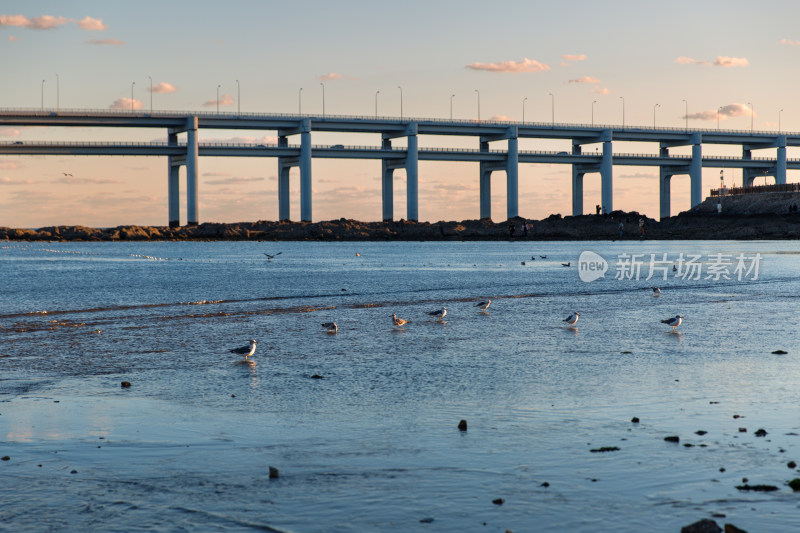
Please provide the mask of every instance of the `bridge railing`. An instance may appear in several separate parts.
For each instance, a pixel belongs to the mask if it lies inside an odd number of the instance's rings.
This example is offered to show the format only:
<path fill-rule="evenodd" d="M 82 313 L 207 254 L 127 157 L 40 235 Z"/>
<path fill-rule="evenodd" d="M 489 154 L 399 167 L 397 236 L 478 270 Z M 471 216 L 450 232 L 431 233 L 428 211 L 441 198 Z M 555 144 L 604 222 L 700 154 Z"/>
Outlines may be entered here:
<path fill-rule="evenodd" d="M 715 197 L 746 194 L 773 192 L 800 192 L 800 183 L 788 183 L 786 184 L 779 184 L 758 186 L 742 187 L 737 187 L 714 189 L 710 190 L 710 196 Z"/>

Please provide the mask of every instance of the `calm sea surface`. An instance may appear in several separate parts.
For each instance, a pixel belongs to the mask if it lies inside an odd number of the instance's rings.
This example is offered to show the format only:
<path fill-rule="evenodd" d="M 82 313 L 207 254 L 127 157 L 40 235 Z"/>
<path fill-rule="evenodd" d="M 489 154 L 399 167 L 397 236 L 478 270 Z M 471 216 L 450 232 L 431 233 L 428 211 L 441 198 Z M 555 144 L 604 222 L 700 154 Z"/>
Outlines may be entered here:
<path fill-rule="evenodd" d="M 800 459 L 800 259 L 796 242 L 642 242 L 318 243 L 5 243 L 0 249 L 0 455 L 10 459 L 0 462 L 0 531 L 260 531 L 333 532 L 390 531 L 673 531 L 707 516 L 752 531 L 792 531 L 800 524 L 800 497 L 785 484 L 800 473 L 786 464 Z M 582 282 L 577 262 L 583 251 L 593 251 L 609 264 L 604 279 Z M 248 364 L 228 350 L 258 340 L 258 349 Z M 676 333 L 660 321 L 679 314 L 685 318 Z M 773 492 L 738 491 L 743 484 L 776 486 Z M 562 322 L 573 310 L 582 313 L 575 329 Z M 391 314 L 413 321 L 402 328 L 392 328 Z M 336 321 L 339 333 L 329 335 L 320 323 Z M 476 301 L 492 298 L 488 312 L 479 312 Z M 447 306 L 443 322 L 426 313 Z M 268 479 L 269 466 L 279 468 L 280 479 Z M 653 298 L 650 287 L 661 286 L 662 296 Z M 466 433 L 456 427 L 462 418 L 469 422 Z M 663 441 L 666 436 L 680 436 L 678 444 Z"/>

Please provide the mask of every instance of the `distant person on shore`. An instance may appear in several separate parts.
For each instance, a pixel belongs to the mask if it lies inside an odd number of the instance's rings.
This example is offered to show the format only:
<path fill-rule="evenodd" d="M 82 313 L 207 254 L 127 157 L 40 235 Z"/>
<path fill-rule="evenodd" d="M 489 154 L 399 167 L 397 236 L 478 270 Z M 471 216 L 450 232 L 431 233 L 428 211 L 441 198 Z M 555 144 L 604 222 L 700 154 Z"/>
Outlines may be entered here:
<path fill-rule="evenodd" d="M 598 203 L 596 206 L 596 215 L 600 215 L 601 213 L 601 207 Z"/>
<path fill-rule="evenodd" d="M 621 239 L 623 235 L 623 224 L 622 220 L 620 220 L 618 228 L 619 232 L 619 238 Z"/>
<path fill-rule="evenodd" d="M 510 221 L 508 227 L 510 239 L 514 237 L 515 230 L 515 226 L 513 221 Z"/>

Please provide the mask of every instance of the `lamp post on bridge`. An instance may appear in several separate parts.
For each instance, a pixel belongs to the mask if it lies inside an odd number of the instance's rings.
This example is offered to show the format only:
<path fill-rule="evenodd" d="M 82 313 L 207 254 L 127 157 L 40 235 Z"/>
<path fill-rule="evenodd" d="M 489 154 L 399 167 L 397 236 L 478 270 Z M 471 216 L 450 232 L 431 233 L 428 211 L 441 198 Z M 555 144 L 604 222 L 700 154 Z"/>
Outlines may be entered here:
<path fill-rule="evenodd" d="M 323 82 L 319 82 L 322 88 L 322 116 L 324 119 L 325 115 L 325 86 Z"/>
<path fill-rule="evenodd" d="M 221 86 L 219 83 L 216 90 L 216 109 L 217 115 L 219 112 L 219 105 L 220 99 L 219 94 L 219 90 Z"/>
<path fill-rule="evenodd" d="M 455 96 L 455 94 L 451 94 L 450 99 L 450 120 L 454 119 L 453 118 L 453 99 Z"/>
<path fill-rule="evenodd" d="M 723 106 L 719 106 L 717 112 L 717 128 L 719 131 L 720 127 L 720 115 L 722 107 Z"/>
<path fill-rule="evenodd" d="M 150 113 L 152 116 L 153 108 L 153 81 L 151 76 L 148 76 L 150 83 Z"/>
<path fill-rule="evenodd" d="M 685 129 L 688 130 L 688 103 L 686 99 L 682 99 L 682 100 L 685 104 Z"/>
<path fill-rule="evenodd" d="M 477 120 L 480 121 L 480 94 L 479 90 L 475 89 L 474 92 L 477 93 Z"/>
<path fill-rule="evenodd" d="M 780 109 L 778 113 L 778 133 L 782 132 L 781 131 L 781 114 L 783 110 L 784 109 Z"/>
<path fill-rule="evenodd" d="M 404 118 L 403 117 L 403 90 L 401 86 L 396 87 L 399 89 L 400 93 L 400 119 Z"/>
<path fill-rule="evenodd" d="M 298 114 L 302 115 L 302 94 L 303 88 L 301 87 L 298 92 Z"/>
<path fill-rule="evenodd" d="M 753 132 L 754 116 L 754 108 L 752 103 L 748 102 L 749 107 L 750 105 L 751 111 L 751 133 Z"/>
<path fill-rule="evenodd" d="M 592 103 L 591 108 L 591 125 L 594 126 L 594 105 L 595 105 L 597 101 L 595 99 Z"/>
<path fill-rule="evenodd" d="M 375 94 L 375 116 L 377 120 L 378 114 L 378 96 L 380 92 L 380 90 L 377 90 Z"/>
<path fill-rule="evenodd" d="M 44 108 L 44 98 L 43 93 L 45 80 L 43 79 L 41 83 L 41 108 L 42 112 Z"/>
<path fill-rule="evenodd" d="M 656 126 L 656 108 L 660 107 L 660 104 L 656 103 L 654 106 L 653 111 L 653 127 L 655 130 Z"/>
<path fill-rule="evenodd" d="M 522 121 L 524 124 L 525 120 L 525 103 L 528 98 L 529 97 L 525 97 L 522 102 Z"/>
<path fill-rule="evenodd" d="M 60 74 L 56 73 L 57 87 L 57 112 L 60 111 L 60 80 L 59 75 Z"/>
<path fill-rule="evenodd" d="M 134 80 L 131 84 L 131 110 L 133 113 L 134 109 L 134 90 L 135 82 Z"/>
<path fill-rule="evenodd" d="M 554 125 L 554 97 L 553 93 L 548 93 L 551 97 L 551 117 L 552 125 Z"/>
<path fill-rule="evenodd" d="M 625 125 L 625 101 L 624 97 L 620 96 L 619 98 L 621 99 L 622 103 L 622 126 L 624 129 Z"/>
<path fill-rule="evenodd" d="M 240 84 L 239 79 L 235 80 L 237 84 L 237 116 L 240 115 L 241 110 L 240 105 Z"/>

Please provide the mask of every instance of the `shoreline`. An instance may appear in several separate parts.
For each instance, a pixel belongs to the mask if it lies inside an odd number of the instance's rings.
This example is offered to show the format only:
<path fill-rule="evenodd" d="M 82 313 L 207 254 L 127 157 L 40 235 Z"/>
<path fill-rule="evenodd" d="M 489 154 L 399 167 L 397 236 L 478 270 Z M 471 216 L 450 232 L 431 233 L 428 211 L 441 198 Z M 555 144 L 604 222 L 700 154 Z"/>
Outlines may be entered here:
<path fill-rule="evenodd" d="M 88 241 L 199 241 L 222 240 L 289 241 L 469 241 L 523 240 L 542 241 L 607 240 L 783 240 L 800 239 L 800 214 L 711 214 L 687 212 L 659 221 L 645 217 L 636 212 L 615 211 L 606 215 L 552 216 L 539 220 L 518 217 L 508 221 L 475 220 L 426 222 L 397 221 L 367 222 L 345 219 L 315 222 L 262 221 L 229 223 L 206 222 L 198 225 L 177 227 L 128 225 L 111 228 L 93 228 L 82 226 L 49 226 L 36 229 L 25 229 L 0 227 L 0 241 Z M 644 220 L 644 234 L 640 235 L 638 222 Z M 525 234 L 522 224 L 528 224 L 531 229 Z M 513 235 L 508 231 L 511 222 L 515 225 Z M 621 238 L 618 230 L 620 221 L 623 225 Z"/>

